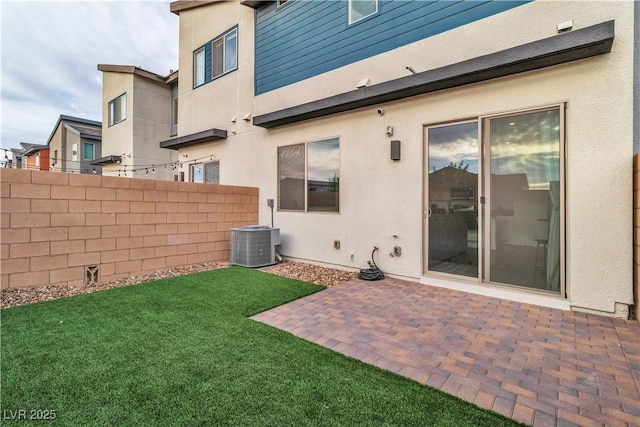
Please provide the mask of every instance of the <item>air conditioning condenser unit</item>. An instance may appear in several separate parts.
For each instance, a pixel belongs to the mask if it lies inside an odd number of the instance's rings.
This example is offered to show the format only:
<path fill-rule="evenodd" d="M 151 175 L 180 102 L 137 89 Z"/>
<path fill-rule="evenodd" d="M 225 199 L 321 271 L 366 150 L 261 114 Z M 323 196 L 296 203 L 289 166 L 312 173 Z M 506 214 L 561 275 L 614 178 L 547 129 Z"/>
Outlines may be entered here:
<path fill-rule="evenodd" d="M 280 238 L 279 229 L 260 225 L 252 225 L 230 229 L 231 252 L 230 261 L 231 265 L 237 265 L 247 267 L 260 267 L 272 265 L 276 263 L 276 245 L 280 245 Z"/>

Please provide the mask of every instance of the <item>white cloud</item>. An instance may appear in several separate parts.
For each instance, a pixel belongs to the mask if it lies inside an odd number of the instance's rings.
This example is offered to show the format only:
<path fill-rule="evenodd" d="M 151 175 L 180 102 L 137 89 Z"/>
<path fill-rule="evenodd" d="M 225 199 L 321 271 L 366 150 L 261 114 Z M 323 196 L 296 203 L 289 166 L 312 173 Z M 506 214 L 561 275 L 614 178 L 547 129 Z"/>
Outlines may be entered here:
<path fill-rule="evenodd" d="M 178 53 L 178 17 L 169 11 L 169 1 L 51 1 L 47 2 L 15 1 L 4 1 L 0 3 L 2 49 L 1 100 L 2 133 L 0 143 L 2 147 L 17 147 L 21 141 L 45 144 L 59 115 L 64 114 L 100 121 L 101 113 L 101 72 L 97 70 L 97 63 L 134 65 L 165 76 L 172 69 L 177 69 Z"/>

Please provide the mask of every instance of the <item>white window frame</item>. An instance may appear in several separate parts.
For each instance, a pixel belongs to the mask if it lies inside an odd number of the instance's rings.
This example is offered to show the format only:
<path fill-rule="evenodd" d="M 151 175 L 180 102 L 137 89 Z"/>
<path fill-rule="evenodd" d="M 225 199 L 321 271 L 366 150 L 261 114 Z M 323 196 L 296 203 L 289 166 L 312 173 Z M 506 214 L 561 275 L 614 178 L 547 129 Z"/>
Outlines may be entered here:
<path fill-rule="evenodd" d="M 110 127 L 123 121 L 126 120 L 127 112 L 126 92 L 110 101 L 108 105 L 108 123 Z"/>
<path fill-rule="evenodd" d="M 340 141 L 340 137 L 333 137 L 324 139 L 282 146 L 278 147 L 277 154 L 278 194 L 278 211 L 297 212 L 321 213 L 340 214 L 340 194 L 339 179 L 341 168 L 341 164 L 338 169 L 338 198 L 337 209 L 335 210 L 309 209 L 309 144 L 328 142 L 334 140 L 338 141 L 338 153 L 340 153 L 339 145 Z M 303 203 L 304 205 L 302 209 L 281 208 L 281 201 L 280 154 L 280 149 L 295 146 L 304 146 L 304 170 Z"/>
<path fill-rule="evenodd" d="M 354 19 L 353 15 L 354 5 L 354 1 L 357 1 L 355 0 L 348 0 L 348 21 L 350 25 L 360 21 L 369 17 L 375 14 L 379 11 L 379 0 L 368 0 L 375 2 L 375 10 L 369 14 L 358 18 Z M 362 0 L 356 0 L 359 1 L 364 1 Z"/>
<path fill-rule="evenodd" d="M 236 26 L 215 39 L 211 43 L 211 79 L 213 80 L 218 78 L 237 69 L 238 67 L 238 30 Z M 227 69 L 227 37 L 234 33 L 235 35 L 235 67 Z M 220 74 L 214 75 L 215 70 L 214 63 L 215 57 L 213 47 L 218 41 L 222 41 L 223 54 L 222 61 L 222 71 Z"/>
<path fill-rule="evenodd" d="M 206 83 L 206 57 L 205 48 L 201 46 L 201 48 L 195 51 L 193 55 L 193 87 L 195 88 L 200 86 Z M 203 60 L 202 61 L 202 68 L 201 66 L 202 73 L 200 77 L 198 72 L 199 68 L 198 67 L 199 59 Z"/>
<path fill-rule="evenodd" d="M 190 167 L 190 178 L 191 182 L 197 183 L 218 184 L 220 183 L 220 176 L 219 172 L 220 164 L 219 160 L 209 162 L 192 164 Z M 208 165 L 212 165 L 214 164 L 218 164 L 218 176 L 217 182 L 207 182 L 207 175 L 206 170 Z M 201 180 L 195 181 L 195 173 L 196 169 L 200 169 Z"/>

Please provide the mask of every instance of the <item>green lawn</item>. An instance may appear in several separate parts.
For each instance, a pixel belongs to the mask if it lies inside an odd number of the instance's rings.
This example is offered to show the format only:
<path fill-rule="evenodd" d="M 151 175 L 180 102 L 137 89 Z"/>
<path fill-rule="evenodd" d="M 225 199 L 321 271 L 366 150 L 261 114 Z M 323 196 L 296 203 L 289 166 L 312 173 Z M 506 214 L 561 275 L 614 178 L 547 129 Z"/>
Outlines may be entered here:
<path fill-rule="evenodd" d="M 359 362 L 254 321 L 246 317 L 320 290 L 318 286 L 239 267 L 228 268 L 9 309 L 1 310 L 1 420 L 3 425 L 33 425 L 23 420 L 9 421 L 23 408 L 27 417 L 47 414 L 36 410 L 55 411 L 56 421 L 41 421 L 47 425 L 157 426 L 204 425 L 259 425 L 292 426 L 309 425 L 492 426 L 517 424 L 500 416 L 480 409 L 440 392 L 374 367 Z"/>

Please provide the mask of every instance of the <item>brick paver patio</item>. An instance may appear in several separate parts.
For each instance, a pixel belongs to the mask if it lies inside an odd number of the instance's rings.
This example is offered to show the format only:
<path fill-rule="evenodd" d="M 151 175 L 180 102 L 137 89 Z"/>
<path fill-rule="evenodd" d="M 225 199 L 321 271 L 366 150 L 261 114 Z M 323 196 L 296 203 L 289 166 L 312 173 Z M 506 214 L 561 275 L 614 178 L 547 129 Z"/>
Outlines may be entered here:
<path fill-rule="evenodd" d="M 297 336 L 376 366 L 389 370 L 527 424 L 538 426 L 586 426 L 597 425 L 620 426 L 640 426 L 640 324 L 636 322 L 541 307 L 392 279 L 377 282 L 351 281 L 257 315 L 253 319 L 290 332 Z"/>

